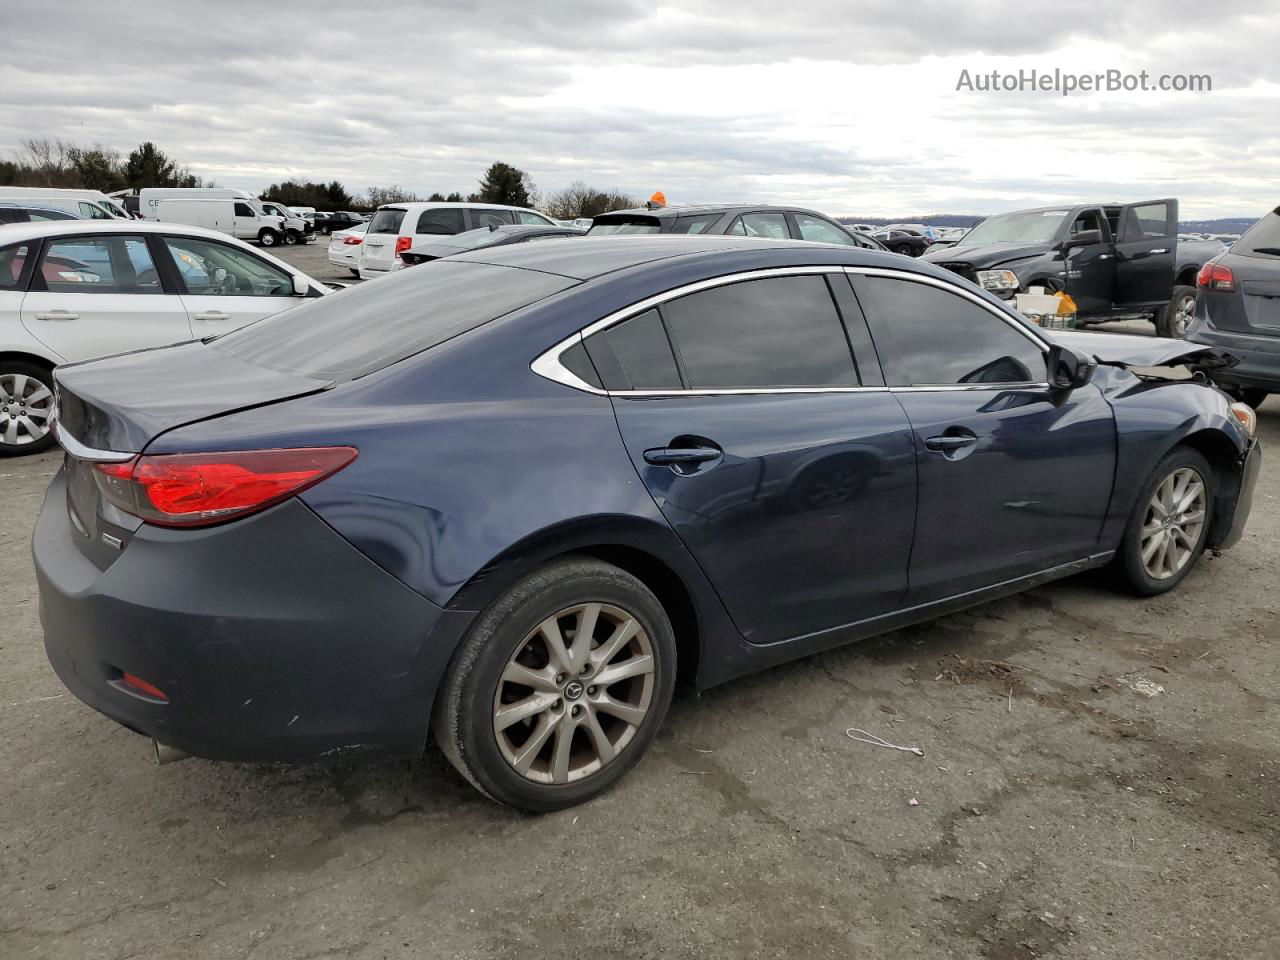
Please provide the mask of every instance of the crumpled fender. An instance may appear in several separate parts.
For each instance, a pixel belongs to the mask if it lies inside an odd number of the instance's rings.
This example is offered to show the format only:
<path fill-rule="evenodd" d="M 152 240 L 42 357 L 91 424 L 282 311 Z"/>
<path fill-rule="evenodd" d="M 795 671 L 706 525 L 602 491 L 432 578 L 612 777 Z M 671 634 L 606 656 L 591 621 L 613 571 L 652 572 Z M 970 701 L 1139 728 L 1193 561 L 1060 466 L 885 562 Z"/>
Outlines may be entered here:
<path fill-rule="evenodd" d="M 1214 369 L 1233 366 L 1239 362 L 1238 358 L 1224 350 L 1176 339 L 1084 331 L 1056 330 L 1046 334 L 1055 342 L 1095 358 L 1099 363 L 1128 369 L 1134 367 L 1186 366 Z"/>

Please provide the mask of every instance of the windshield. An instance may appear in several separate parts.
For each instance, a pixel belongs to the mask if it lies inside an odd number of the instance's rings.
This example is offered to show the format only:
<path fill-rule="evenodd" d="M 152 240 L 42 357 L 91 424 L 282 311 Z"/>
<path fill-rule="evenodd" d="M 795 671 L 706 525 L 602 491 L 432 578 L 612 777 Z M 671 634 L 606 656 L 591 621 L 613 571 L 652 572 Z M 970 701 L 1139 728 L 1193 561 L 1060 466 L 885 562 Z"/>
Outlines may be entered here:
<path fill-rule="evenodd" d="M 264 367 L 315 379 L 344 380 L 363 376 L 576 284 L 575 280 L 544 272 L 441 259 L 373 282 L 313 300 L 210 341 L 210 346 Z"/>
<path fill-rule="evenodd" d="M 1246 231 L 1230 248 L 1231 253 L 1266 258 L 1280 258 L 1280 207 L 1266 215 Z"/>
<path fill-rule="evenodd" d="M 965 246 L 999 243 L 1048 243 L 1053 240 L 1069 211 L 1065 210 L 1051 210 L 1013 213 L 990 217 L 971 229 L 964 239 Z"/>
<path fill-rule="evenodd" d="M 646 234 L 661 233 L 660 221 L 655 217 L 640 216 L 604 216 L 596 218 L 588 233 L 592 235 L 615 234 Z"/>
<path fill-rule="evenodd" d="M 374 234 L 398 234 L 406 212 L 404 208 L 381 208 L 374 213 L 368 225 L 368 232 Z"/>

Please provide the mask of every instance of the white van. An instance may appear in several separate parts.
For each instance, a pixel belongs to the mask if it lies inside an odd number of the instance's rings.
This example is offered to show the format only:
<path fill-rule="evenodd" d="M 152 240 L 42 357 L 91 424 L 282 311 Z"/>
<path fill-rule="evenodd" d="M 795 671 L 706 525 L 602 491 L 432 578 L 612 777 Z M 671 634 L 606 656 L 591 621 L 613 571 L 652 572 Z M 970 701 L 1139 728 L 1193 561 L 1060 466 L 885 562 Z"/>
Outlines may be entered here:
<path fill-rule="evenodd" d="M 139 192 L 139 208 L 143 219 L 173 219 L 159 217 L 158 212 L 160 202 L 166 200 L 193 200 L 226 199 L 244 201 L 260 215 L 280 216 L 283 225 L 278 240 L 284 244 L 302 243 L 314 238 L 314 234 L 308 234 L 308 223 L 273 201 L 260 200 L 243 190 L 231 188 L 202 187 L 198 188 L 146 188 Z M 256 231 L 253 235 L 234 234 L 242 239 L 259 239 Z M 208 225 L 202 222 L 194 225 Z M 184 220 L 175 222 L 191 222 Z"/>
<path fill-rule="evenodd" d="M 364 240 L 359 246 L 358 276 L 368 281 L 404 267 L 401 255 L 425 236 L 447 236 L 478 228 L 516 224 L 556 226 L 554 221 L 535 210 L 510 206 L 464 202 L 407 202 L 379 206 L 369 221 Z"/>
<path fill-rule="evenodd" d="M 290 244 L 311 242 L 316 239 L 314 226 L 310 221 L 292 212 L 292 208 L 287 208 L 277 202 L 268 200 L 258 200 L 258 204 L 267 214 L 281 216 L 284 222 L 285 242 Z"/>
<path fill-rule="evenodd" d="M 272 247 L 285 241 L 284 223 L 283 218 L 265 213 L 255 201 L 240 199 L 197 198 L 193 199 L 156 199 L 154 206 L 146 205 L 148 219 L 208 228 L 244 240 L 253 240 L 265 247 Z"/>
<path fill-rule="evenodd" d="M 98 190 L 0 186 L 0 201 L 65 210 L 85 219 L 103 220 L 118 219 L 128 220 L 132 219 L 120 204 Z"/>

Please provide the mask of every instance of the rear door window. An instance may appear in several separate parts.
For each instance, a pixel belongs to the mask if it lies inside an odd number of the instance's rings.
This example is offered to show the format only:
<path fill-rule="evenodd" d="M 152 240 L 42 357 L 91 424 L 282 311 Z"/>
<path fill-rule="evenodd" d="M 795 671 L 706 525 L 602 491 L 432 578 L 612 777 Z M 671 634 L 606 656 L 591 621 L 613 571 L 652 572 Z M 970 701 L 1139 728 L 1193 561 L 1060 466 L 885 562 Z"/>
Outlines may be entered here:
<path fill-rule="evenodd" d="M 849 343 L 826 281 L 821 274 L 748 280 L 692 294 L 664 303 L 662 310 L 690 388 L 765 388 L 854 386 L 860 383 Z"/>
<path fill-rule="evenodd" d="M 368 225 L 368 232 L 372 234 L 398 234 L 403 220 L 407 211 L 402 208 L 381 208 L 376 211 L 371 218 Z"/>
<path fill-rule="evenodd" d="M 1169 205 L 1163 202 L 1130 206 L 1125 226 L 1125 241 L 1160 239 L 1173 235 L 1169 222 Z"/>
<path fill-rule="evenodd" d="M 722 217 L 722 214 L 706 214 L 708 215 L 687 216 L 677 217 L 671 233 L 698 234 L 709 232 Z"/>
<path fill-rule="evenodd" d="M 551 225 L 551 221 L 547 218 L 539 214 L 529 211 L 515 211 L 516 219 L 517 223 L 529 225 Z"/>
<path fill-rule="evenodd" d="M 53 240 L 47 245 L 38 281 L 43 283 L 42 289 L 62 293 L 157 294 L 164 293 L 144 237 L 81 237 Z"/>
<path fill-rule="evenodd" d="M 312 300 L 210 341 L 213 347 L 262 366 L 314 379 L 347 380 L 366 375 L 575 285 L 578 281 L 554 274 L 462 261 L 441 260 L 424 267 L 402 271 L 372 283 Z"/>
<path fill-rule="evenodd" d="M 465 228 L 463 212 L 460 208 L 426 209 L 420 213 L 415 232 L 420 235 L 452 235 L 463 232 Z"/>
<path fill-rule="evenodd" d="M 0 248 L 0 291 L 7 291 L 24 290 L 26 286 L 24 272 L 31 250 L 31 245 L 27 243 L 21 243 Z"/>
<path fill-rule="evenodd" d="M 730 227 L 729 233 L 740 235 L 778 239 L 791 239 L 785 215 L 781 213 L 750 213 L 739 216 Z"/>
<path fill-rule="evenodd" d="M 856 245 L 855 241 L 847 232 L 833 224 L 820 218 L 811 215 L 795 212 L 794 217 L 801 239 L 812 242 L 818 242 L 845 245 Z"/>
<path fill-rule="evenodd" d="M 468 211 L 473 228 L 486 228 L 513 224 L 515 221 L 513 212 L 508 210 L 472 209 Z"/>

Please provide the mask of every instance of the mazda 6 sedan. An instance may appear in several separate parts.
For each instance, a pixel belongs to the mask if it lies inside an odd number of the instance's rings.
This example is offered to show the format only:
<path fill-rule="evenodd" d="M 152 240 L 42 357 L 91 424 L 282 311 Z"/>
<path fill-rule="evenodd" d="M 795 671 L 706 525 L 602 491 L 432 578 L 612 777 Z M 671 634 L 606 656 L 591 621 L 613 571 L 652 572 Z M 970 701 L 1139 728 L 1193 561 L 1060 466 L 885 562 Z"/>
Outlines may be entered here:
<path fill-rule="evenodd" d="M 67 687 L 89 705 L 157 742 L 157 755 L 252 761 L 314 759 L 367 751 L 419 756 L 430 734 L 465 778 L 491 798 L 535 812 L 567 807 L 605 791 L 638 762 L 660 727 L 678 680 L 701 687 L 1101 565 L 1131 591 L 1152 596 L 1180 583 L 1206 548 L 1229 548 L 1243 533 L 1260 460 L 1252 412 L 1204 382 L 1160 378 L 1163 364 L 1227 365 L 1217 350 L 1161 339 L 1041 331 L 977 288 L 933 265 L 851 247 L 727 237 L 663 236 L 509 245 L 425 264 L 203 341 L 58 368 L 57 436 L 66 453 L 40 515 L 33 539 L 48 657 Z"/>

